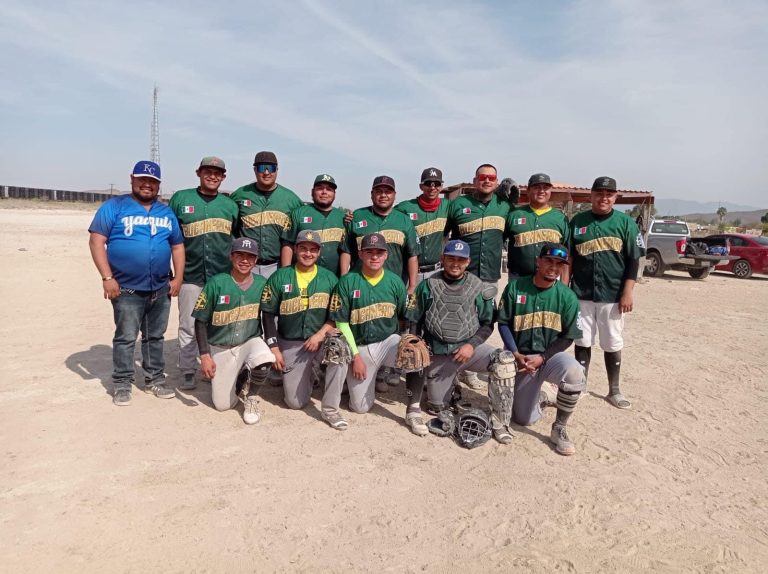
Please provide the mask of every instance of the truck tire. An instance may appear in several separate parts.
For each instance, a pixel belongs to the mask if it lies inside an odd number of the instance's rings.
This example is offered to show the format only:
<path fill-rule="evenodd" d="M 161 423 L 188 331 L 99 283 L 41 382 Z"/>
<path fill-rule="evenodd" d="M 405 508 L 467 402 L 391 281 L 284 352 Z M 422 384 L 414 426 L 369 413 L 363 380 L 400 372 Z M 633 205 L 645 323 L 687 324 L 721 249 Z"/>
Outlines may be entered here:
<path fill-rule="evenodd" d="M 732 270 L 733 274 L 737 277 L 743 279 L 747 279 L 751 277 L 752 273 L 752 269 L 750 264 L 747 260 L 743 259 L 738 259 L 734 264 Z"/>
<path fill-rule="evenodd" d="M 646 259 L 645 274 L 649 276 L 655 277 L 659 277 L 663 275 L 664 271 L 664 266 L 661 258 L 659 253 L 653 251 L 646 254 Z"/>
<path fill-rule="evenodd" d="M 709 276 L 712 268 L 708 266 L 709 267 L 693 268 L 688 269 L 689 276 L 695 279 L 703 279 Z"/>

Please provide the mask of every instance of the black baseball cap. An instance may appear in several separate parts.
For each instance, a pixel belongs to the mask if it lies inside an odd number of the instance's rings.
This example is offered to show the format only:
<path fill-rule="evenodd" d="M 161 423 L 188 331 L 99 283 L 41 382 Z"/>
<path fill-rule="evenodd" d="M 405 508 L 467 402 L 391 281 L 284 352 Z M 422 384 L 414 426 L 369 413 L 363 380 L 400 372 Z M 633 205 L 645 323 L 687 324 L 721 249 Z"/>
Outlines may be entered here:
<path fill-rule="evenodd" d="M 543 245 L 539 253 L 539 257 L 545 257 L 555 259 L 566 262 L 568 261 L 568 249 L 562 244 L 548 242 Z"/>
<path fill-rule="evenodd" d="M 423 170 L 421 177 L 421 184 L 431 181 L 435 181 L 443 184 L 443 177 L 442 172 L 439 168 L 431 167 Z"/>
<path fill-rule="evenodd" d="M 613 191 L 617 191 L 616 180 L 610 177 L 606 176 L 596 178 L 592 186 L 592 191 L 603 190 Z"/>
<path fill-rule="evenodd" d="M 373 249 L 387 249 L 387 243 L 385 237 L 380 233 L 370 233 L 372 234 L 365 235 L 362 240 L 360 250 Z"/>
<path fill-rule="evenodd" d="M 390 187 L 391 189 L 396 191 L 395 182 L 393 178 L 385 175 L 381 175 L 374 178 L 372 188 L 374 188 L 380 185 L 384 185 Z"/>
<path fill-rule="evenodd" d="M 277 165 L 278 163 L 276 156 L 273 152 L 269 151 L 259 151 L 255 156 L 253 165 L 255 166 L 259 164 L 272 164 Z"/>
<path fill-rule="evenodd" d="M 542 184 L 552 186 L 550 178 L 547 174 L 541 173 L 531 175 L 528 181 L 528 187 L 535 185 L 540 185 Z"/>

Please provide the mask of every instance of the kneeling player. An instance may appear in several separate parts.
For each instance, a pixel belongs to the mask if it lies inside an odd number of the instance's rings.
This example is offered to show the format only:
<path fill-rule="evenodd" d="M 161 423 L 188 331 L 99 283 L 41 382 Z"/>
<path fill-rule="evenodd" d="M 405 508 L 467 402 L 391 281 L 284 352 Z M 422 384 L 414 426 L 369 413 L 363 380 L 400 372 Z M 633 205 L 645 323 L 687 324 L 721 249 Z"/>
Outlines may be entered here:
<path fill-rule="evenodd" d="M 433 353 L 431 364 L 423 373 L 409 373 L 405 378 L 411 397 L 406 412 L 406 421 L 410 429 L 417 435 L 425 435 L 429 431 L 421 418 L 420 404 L 423 387 L 426 381 L 428 406 L 429 410 L 435 413 L 448 408 L 453 391 L 455 375 L 467 372 L 485 372 L 496 349 L 485 342 L 492 333 L 495 309 L 495 287 L 485 283 L 467 271 L 470 261 L 470 247 L 465 241 L 451 239 L 444 247 L 441 259 L 442 271 L 421 282 L 409 302 L 406 314 L 413 332 L 423 336 Z"/>
<path fill-rule="evenodd" d="M 276 357 L 275 368 L 283 373 L 284 400 L 290 409 L 303 409 L 309 402 L 312 390 L 312 364 L 327 333 L 334 328 L 333 322 L 328 320 L 328 305 L 338 280 L 331 271 L 317 265 L 322 246 L 319 232 L 306 230 L 298 233 L 295 245 L 296 265 L 278 269 L 269 279 L 263 293 L 261 303 L 265 335 L 270 349 Z M 343 385 L 344 373 L 339 377 Z"/>
<path fill-rule="evenodd" d="M 394 273 L 384 269 L 384 264 L 387 258 L 387 244 L 383 234 L 373 233 L 363 237 L 359 252 L 362 268 L 350 271 L 340 279 L 330 305 L 330 317 L 344 336 L 351 350 L 352 362 L 348 365 L 328 364 L 326 379 L 326 388 L 322 401 L 322 416 L 334 429 L 343 430 L 349 425 L 339 412 L 339 407 L 344 379 L 337 376 L 338 372 L 346 373 L 350 410 L 359 413 L 368 412 L 373 405 L 375 397 L 375 378 L 377 370 L 382 366 L 395 367 L 399 340 L 399 320 L 404 317 L 407 293 L 401 278 Z"/>
<path fill-rule="evenodd" d="M 569 456 L 575 453 L 575 448 L 566 431 L 566 424 L 576 405 L 579 395 L 586 387 L 584 369 L 575 358 L 565 352 L 581 334 L 579 323 L 579 303 L 575 293 L 558 281 L 563 265 L 567 265 L 568 251 L 563 245 L 547 243 L 542 248 L 536 262 L 536 270 L 533 276 L 518 279 L 509 283 L 502 294 L 499 306 L 499 329 L 506 349 L 513 352 L 518 364 L 518 370 L 513 387 L 502 387 L 495 384 L 488 385 L 495 439 L 505 444 L 511 442 L 512 436 L 508 427 L 510 419 L 521 425 L 531 425 L 542 417 L 539 395 L 542 384 L 546 381 L 556 384 L 558 388 L 556 401 L 557 413 L 550 437 L 558 453 Z"/>
<path fill-rule="evenodd" d="M 266 279 L 251 273 L 257 261 L 258 249 L 256 241 L 248 238 L 238 238 L 233 241 L 230 257 L 232 264 L 232 272 L 217 274 L 208 281 L 199 296 L 192 314 L 195 319 L 195 333 L 200 352 L 202 374 L 211 379 L 212 401 L 217 410 L 222 411 L 234 408 L 239 398 L 244 404 L 243 420 L 247 424 L 256 424 L 261 416 L 256 396 L 257 386 L 263 384 L 266 379 L 270 365 L 275 361 L 275 357 L 261 337 L 260 303 Z M 248 370 L 248 376 L 241 392 L 236 391 L 238 375 L 244 367 Z"/>

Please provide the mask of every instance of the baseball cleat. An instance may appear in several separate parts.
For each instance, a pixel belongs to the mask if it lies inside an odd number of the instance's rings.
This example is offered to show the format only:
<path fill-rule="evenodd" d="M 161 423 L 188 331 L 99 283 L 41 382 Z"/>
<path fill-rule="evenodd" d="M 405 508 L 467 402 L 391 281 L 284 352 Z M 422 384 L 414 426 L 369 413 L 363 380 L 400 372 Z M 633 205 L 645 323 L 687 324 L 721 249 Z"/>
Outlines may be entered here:
<path fill-rule="evenodd" d="M 422 417 L 422 413 L 419 411 L 417 412 L 407 413 L 405 421 L 411 432 L 418 436 L 425 436 L 430 432 Z"/>
<path fill-rule="evenodd" d="M 243 415 L 243 420 L 245 424 L 252 425 L 256 424 L 260 421 L 262 414 L 259 405 L 258 400 L 256 396 L 247 396 L 243 401 L 244 406 Z"/>
<path fill-rule="evenodd" d="M 569 456 L 575 454 L 576 451 L 574 443 L 569 438 L 565 425 L 560 425 L 555 422 L 552 426 L 550 437 L 551 442 L 555 445 L 555 449 L 560 455 Z"/>
<path fill-rule="evenodd" d="M 338 412 L 330 413 L 321 412 L 321 416 L 323 420 L 327 422 L 333 429 L 342 431 L 348 428 L 348 423 Z"/>

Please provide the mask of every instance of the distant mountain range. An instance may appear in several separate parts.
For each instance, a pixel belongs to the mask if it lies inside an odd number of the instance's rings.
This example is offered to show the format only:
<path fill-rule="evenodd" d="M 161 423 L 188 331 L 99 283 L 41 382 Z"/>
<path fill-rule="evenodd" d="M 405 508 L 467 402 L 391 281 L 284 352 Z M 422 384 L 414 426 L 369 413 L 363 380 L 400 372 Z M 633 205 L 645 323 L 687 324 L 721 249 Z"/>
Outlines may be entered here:
<path fill-rule="evenodd" d="M 705 202 L 668 198 L 655 197 L 655 205 L 660 215 L 708 214 L 715 214 L 719 207 L 725 207 L 729 213 L 739 211 L 760 211 L 761 207 L 733 203 L 725 201 L 721 202 Z M 762 208 L 762 211 L 768 211 L 768 208 Z"/>

